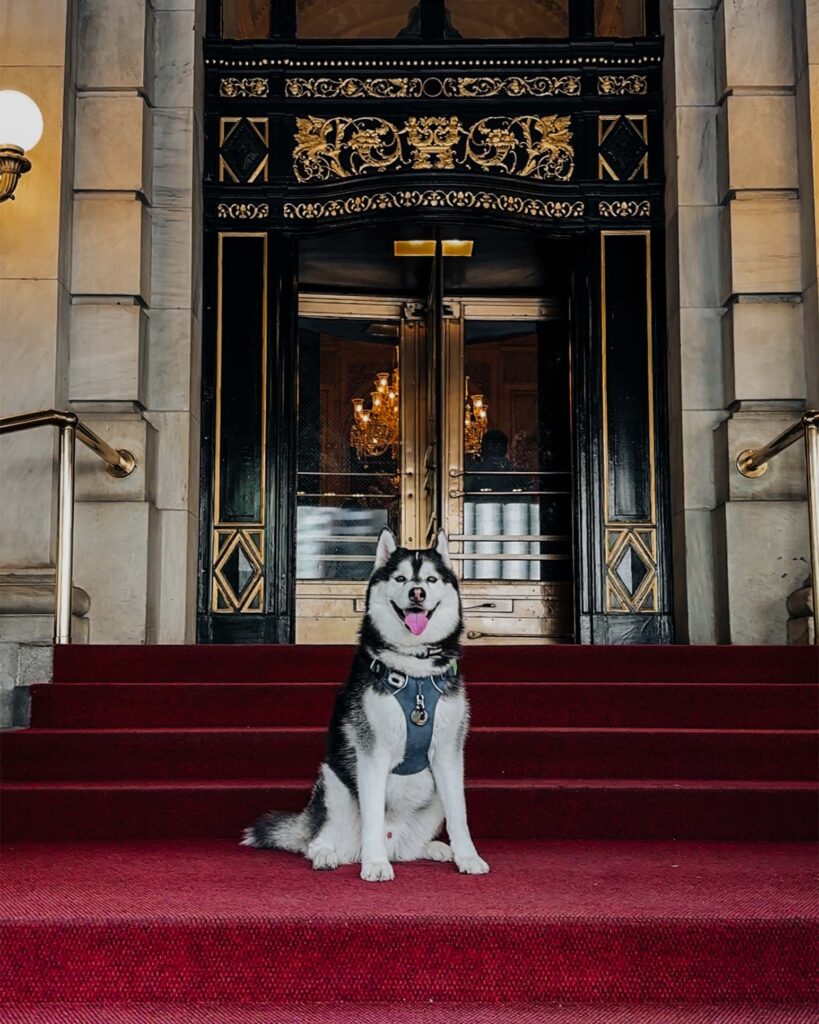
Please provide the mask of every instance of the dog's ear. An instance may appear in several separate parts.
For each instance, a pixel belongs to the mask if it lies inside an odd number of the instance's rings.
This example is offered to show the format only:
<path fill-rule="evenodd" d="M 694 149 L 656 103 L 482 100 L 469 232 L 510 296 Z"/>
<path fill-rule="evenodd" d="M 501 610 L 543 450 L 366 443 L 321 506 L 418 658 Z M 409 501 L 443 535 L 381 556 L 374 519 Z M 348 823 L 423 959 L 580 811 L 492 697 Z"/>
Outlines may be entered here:
<path fill-rule="evenodd" d="M 394 534 L 385 526 L 380 532 L 377 543 L 375 559 L 375 570 L 381 569 L 386 564 L 390 557 L 397 548 L 397 544 Z"/>
<path fill-rule="evenodd" d="M 441 558 L 445 566 L 451 570 L 452 564 L 450 556 L 446 534 L 443 529 L 438 531 L 436 540 L 435 549 L 438 554 Z"/>

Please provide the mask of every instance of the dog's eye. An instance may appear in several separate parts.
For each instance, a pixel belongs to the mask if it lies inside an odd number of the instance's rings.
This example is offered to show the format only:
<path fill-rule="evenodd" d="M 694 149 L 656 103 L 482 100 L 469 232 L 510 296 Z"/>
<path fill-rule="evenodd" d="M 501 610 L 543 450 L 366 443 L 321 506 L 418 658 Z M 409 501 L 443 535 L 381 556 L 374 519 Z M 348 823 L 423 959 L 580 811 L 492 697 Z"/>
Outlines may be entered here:
<path fill-rule="evenodd" d="M 406 577 L 404 576 L 397 576 L 394 581 L 402 584 L 406 582 Z"/>
<path fill-rule="evenodd" d="M 438 580 L 438 578 L 434 576 L 429 576 L 426 581 L 430 584 L 435 584 Z"/>

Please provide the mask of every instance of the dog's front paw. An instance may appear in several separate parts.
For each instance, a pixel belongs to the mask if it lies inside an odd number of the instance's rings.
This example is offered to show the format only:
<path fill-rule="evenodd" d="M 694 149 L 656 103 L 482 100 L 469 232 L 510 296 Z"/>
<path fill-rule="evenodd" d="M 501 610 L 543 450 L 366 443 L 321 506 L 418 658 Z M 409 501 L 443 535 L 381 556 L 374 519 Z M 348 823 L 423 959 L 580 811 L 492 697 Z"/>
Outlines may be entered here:
<path fill-rule="evenodd" d="M 324 847 L 315 851 L 312 855 L 312 863 L 314 870 L 333 870 L 337 868 L 339 863 L 338 856 L 334 849 L 328 847 Z"/>
<path fill-rule="evenodd" d="M 394 871 L 392 865 L 387 861 L 371 861 L 362 863 L 360 876 L 364 881 L 375 882 L 390 881 L 394 879 Z"/>
<path fill-rule="evenodd" d="M 461 857 L 456 857 L 456 863 L 460 873 L 472 874 L 476 875 L 489 873 L 490 869 L 488 864 L 476 853 L 474 854 Z"/>

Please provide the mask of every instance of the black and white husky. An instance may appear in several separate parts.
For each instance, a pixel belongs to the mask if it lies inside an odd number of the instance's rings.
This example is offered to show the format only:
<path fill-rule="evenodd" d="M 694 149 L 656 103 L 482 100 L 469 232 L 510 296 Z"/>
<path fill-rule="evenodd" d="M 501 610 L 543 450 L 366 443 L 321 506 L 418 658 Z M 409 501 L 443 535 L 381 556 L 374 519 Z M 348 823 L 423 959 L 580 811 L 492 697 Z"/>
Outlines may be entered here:
<path fill-rule="evenodd" d="M 306 810 L 298 814 L 267 813 L 243 834 L 243 845 L 286 850 L 305 855 L 316 869 L 334 869 L 340 864 L 360 862 L 362 880 L 385 881 L 395 878 L 391 862 L 424 859 L 454 862 L 462 873 L 483 874 L 490 869 L 475 849 L 467 823 L 464 790 L 463 751 L 470 713 L 459 668 L 462 615 L 457 579 L 452 570 L 445 533 L 440 532 L 434 549 L 414 550 L 398 547 L 392 533 L 384 528 L 378 539 L 374 569 L 369 583 L 359 645 L 348 680 L 339 690 L 327 738 L 326 756 Z M 436 840 L 445 818 L 451 846 Z"/>

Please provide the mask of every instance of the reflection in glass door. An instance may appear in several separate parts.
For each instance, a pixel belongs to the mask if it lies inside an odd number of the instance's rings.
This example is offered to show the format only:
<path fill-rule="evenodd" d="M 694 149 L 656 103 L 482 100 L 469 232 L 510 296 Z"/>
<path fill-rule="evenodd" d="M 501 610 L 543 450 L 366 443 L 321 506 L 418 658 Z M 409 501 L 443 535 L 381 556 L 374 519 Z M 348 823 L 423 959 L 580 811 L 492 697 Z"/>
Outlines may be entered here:
<path fill-rule="evenodd" d="M 401 500 L 404 400 L 402 336 L 406 331 L 400 303 L 305 296 L 301 297 L 298 336 L 298 420 L 296 562 L 297 643 L 352 642 L 359 623 L 377 535 L 385 525 L 400 536 L 407 505 Z"/>
<path fill-rule="evenodd" d="M 450 393 L 460 386 L 460 422 L 456 428 L 453 410 L 447 442 L 446 523 L 461 569 L 468 638 L 482 643 L 568 641 L 572 636 L 571 449 L 568 323 L 558 307 L 544 303 L 516 301 L 465 300 L 450 305 L 457 316 L 460 345 L 451 345 Z"/>
<path fill-rule="evenodd" d="M 358 630 L 377 534 L 386 525 L 409 547 L 423 547 L 439 522 L 447 528 L 457 572 L 461 578 L 468 638 L 486 643 L 567 641 L 572 633 L 571 491 L 568 324 L 557 305 L 532 301 L 445 299 L 440 349 L 432 359 L 424 307 L 417 303 L 348 297 L 300 297 L 296 561 L 297 642 L 352 642 Z"/>

